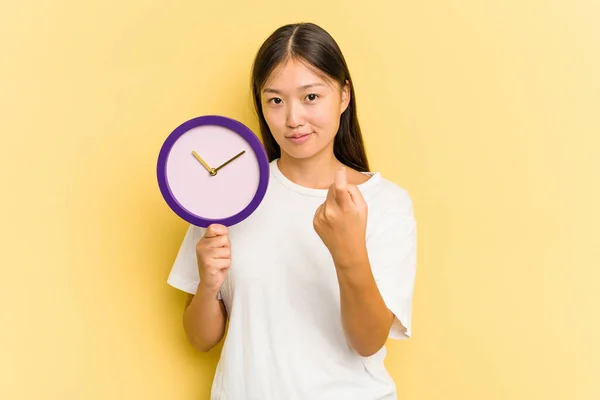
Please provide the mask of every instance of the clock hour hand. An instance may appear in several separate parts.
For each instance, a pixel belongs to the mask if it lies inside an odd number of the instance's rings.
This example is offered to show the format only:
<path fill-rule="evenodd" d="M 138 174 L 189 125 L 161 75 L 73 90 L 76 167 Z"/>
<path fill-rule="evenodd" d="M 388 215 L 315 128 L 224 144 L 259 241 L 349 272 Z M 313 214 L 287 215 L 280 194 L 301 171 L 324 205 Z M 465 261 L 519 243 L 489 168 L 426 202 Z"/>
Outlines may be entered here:
<path fill-rule="evenodd" d="M 222 168 L 245 153 L 245 150 L 243 150 L 243 151 L 239 153 L 235 156 L 233 157 L 229 160 L 224 163 L 216 168 L 214 170 L 215 173 Z"/>
<path fill-rule="evenodd" d="M 214 176 L 216 174 L 216 170 L 212 168 L 194 151 L 192 151 L 193 156 L 199 161 L 202 165 L 210 174 Z"/>

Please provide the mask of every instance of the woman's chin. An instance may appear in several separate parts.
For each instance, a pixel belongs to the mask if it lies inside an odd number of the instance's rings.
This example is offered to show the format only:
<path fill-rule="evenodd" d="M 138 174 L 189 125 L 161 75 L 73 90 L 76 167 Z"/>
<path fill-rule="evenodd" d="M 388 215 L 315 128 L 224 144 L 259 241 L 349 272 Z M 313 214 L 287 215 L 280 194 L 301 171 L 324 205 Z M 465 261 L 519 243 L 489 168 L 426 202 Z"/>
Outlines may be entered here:
<path fill-rule="evenodd" d="M 314 156 L 318 152 L 313 148 L 301 148 L 303 149 L 296 148 L 282 147 L 282 152 L 286 153 L 287 156 L 294 159 L 308 159 Z"/>

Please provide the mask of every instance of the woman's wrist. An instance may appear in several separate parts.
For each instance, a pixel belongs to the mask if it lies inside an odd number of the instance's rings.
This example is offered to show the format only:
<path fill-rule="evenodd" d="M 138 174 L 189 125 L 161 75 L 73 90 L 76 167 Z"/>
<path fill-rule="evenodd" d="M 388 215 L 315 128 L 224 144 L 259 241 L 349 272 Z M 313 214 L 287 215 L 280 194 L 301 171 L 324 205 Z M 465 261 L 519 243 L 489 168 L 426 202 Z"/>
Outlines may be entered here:
<path fill-rule="evenodd" d="M 220 290 L 220 288 L 207 287 L 206 285 L 202 283 L 202 280 L 198 285 L 196 292 L 196 296 L 204 300 L 218 300 L 218 294 Z"/>
<path fill-rule="evenodd" d="M 335 252 L 332 255 L 335 267 L 340 270 L 356 268 L 361 266 L 368 265 L 369 262 L 367 249 L 365 244 L 359 245 L 353 246 L 349 249 L 342 252 Z"/>

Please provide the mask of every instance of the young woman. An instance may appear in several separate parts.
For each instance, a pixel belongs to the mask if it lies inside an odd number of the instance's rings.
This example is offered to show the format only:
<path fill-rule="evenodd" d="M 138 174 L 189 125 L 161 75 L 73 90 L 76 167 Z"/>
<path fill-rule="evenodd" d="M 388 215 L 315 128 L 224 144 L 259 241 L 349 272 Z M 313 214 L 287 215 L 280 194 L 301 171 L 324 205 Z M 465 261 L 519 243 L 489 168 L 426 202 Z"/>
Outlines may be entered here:
<path fill-rule="evenodd" d="M 416 266 L 416 229 L 411 199 L 406 190 L 382 177 L 378 172 L 370 172 L 357 117 L 356 99 L 347 65 L 337 44 L 329 34 L 317 25 L 306 23 L 287 25 L 275 30 L 258 51 L 252 73 L 252 87 L 262 138 L 270 160 L 271 180 L 263 202 L 248 219 L 232 227 L 213 225 L 205 229 L 189 226 L 168 280 L 170 284 L 190 294 L 184 313 L 184 329 L 192 345 L 201 351 L 210 351 L 227 334 L 213 381 L 211 399 L 312 400 L 370 400 L 397 399 L 395 386 L 384 366 L 386 338 L 401 339 L 410 337 L 412 303 Z"/>

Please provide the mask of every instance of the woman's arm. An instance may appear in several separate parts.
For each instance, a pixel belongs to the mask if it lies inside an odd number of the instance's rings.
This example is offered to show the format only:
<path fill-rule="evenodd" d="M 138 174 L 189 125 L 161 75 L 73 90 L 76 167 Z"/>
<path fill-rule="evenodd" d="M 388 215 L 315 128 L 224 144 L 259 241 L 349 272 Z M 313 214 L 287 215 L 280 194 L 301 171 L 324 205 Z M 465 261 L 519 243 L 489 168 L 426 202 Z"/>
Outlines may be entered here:
<path fill-rule="evenodd" d="M 223 301 L 217 299 L 217 292 L 207 289 L 200 283 L 195 295 L 189 295 L 183 315 L 183 323 L 186 336 L 193 347 L 202 352 L 207 352 L 220 342 L 224 335 L 226 326 L 227 314 Z"/>
<path fill-rule="evenodd" d="M 360 252 L 359 256 L 350 260 L 335 262 L 334 258 L 340 290 L 341 312 L 343 327 L 349 344 L 359 354 L 364 357 L 371 356 L 383 347 L 386 341 L 395 316 L 387 307 L 379 291 L 372 273 L 366 250 Z"/>
<path fill-rule="evenodd" d="M 342 321 L 347 340 L 357 353 L 363 356 L 373 355 L 385 344 L 395 316 L 387 307 L 380 293 L 372 273 L 365 240 L 368 209 L 367 204 L 357 186 L 346 183 L 346 168 L 342 168 L 336 173 L 334 183 L 329 188 L 325 202 L 318 207 L 313 218 L 313 226 L 325 245 L 329 250 L 333 258 L 340 288 L 340 294 Z"/>

